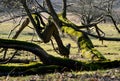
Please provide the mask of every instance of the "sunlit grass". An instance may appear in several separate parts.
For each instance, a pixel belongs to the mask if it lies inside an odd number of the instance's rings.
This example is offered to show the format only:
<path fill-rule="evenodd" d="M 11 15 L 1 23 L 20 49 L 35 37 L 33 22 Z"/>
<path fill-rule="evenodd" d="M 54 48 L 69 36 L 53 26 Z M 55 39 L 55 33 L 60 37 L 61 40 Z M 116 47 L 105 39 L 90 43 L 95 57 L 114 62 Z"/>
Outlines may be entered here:
<path fill-rule="evenodd" d="M 93 38 L 90 37 L 94 45 L 98 45 L 101 47 L 96 47 L 96 49 L 97 49 L 107 58 L 113 60 L 117 59 L 118 60 L 120 56 L 120 42 L 107 41 L 103 41 L 103 45 L 102 46 L 102 42 L 97 39 Z M 22 40 L 30 42 L 32 42 L 32 39 L 33 40 L 38 40 L 38 38 L 35 33 L 35 37 L 34 34 L 33 30 L 28 27 L 26 27 L 18 37 L 17 40 Z M 112 24 L 101 24 L 97 26 L 99 26 L 99 28 L 100 28 L 106 33 L 105 36 L 108 37 L 117 37 L 119 38 L 120 36 Z M 0 38 L 7 38 L 10 32 L 17 24 L 13 24 L 13 22 L 6 22 L 2 24 L 0 24 Z M 69 37 L 65 37 L 64 39 L 62 36 L 62 40 L 65 46 L 66 45 L 69 43 L 71 44 L 70 55 L 70 57 L 75 57 L 79 60 L 80 59 L 76 57 L 78 57 L 78 48 L 76 42 L 72 41 Z M 61 57 L 60 55 L 56 53 L 51 43 L 51 42 L 45 44 L 45 43 L 34 42 L 32 43 L 35 43 L 41 46 L 43 49 L 47 51 L 47 53 L 51 54 L 55 56 Z M 12 32 L 11 37 L 12 37 L 18 29 L 19 27 L 19 26 Z M 52 37 L 53 42 L 55 46 L 56 48 L 57 46 L 57 45 L 54 39 Z M 106 46 L 108 47 L 104 47 L 104 45 Z M 31 23 L 30 26 L 32 26 Z"/>
<path fill-rule="evenodd" d="M 94 47 L 98 50 L 108 59 L 113 60 L 120 60 L 120 42 L 107 41 L 103 41 L 103 45 L 102 42 L 97 39 L 96 39 L 92 37 L 90 37 L 94 45 L 98 45 L 100 47 Z M 103 71 L 105 70 L 101 70 L 97 71 L 84 71 L 80 72 L 82 71 L 76 72 L 66 73 L 60 74 L 60 73 L 49 74 L 44 76 L 45 75 L 39 75 L 25 76 L 13 77 L 9 78 L 10 80 L 8 81 L 12 81 L 14 78 L 14 81 L 20 81 L 24 80 L 22 81 L 33 80 L 35 77 L 35 80 L 41 80 L 39 79 L 46 81 L 48 81 L 45 79 L 51 79 L 49 78 L 53 79 L 50 81 L 54 80 L 55 77 L 65 77 L 65 74 L 66 74 L 67 77 L 68 75 L 68 74 L 72 74 L 76 76 L 77 75 L 81 76 L 85 74 L 90 74 L 88 75 L 95 74 L 96 72 L 100 73 L 100 72 L 104 73 L 108 70 Z M 51 43 L 51 42 L 44 44 L 46 43 L 36 42 L 31 41 L 32 39 L 32 37 L 34 41 L 35 40 L 37 40 L 37 36 L 35 34 L 34 39 L 33 36 L 33 30 L 27 27 L 28 28 L 25 28 L 23 32 L 20 35 L 17 40 L 22 40 L 35 43 L 42 47 L 46 52 L 57 57 L 62 57 L 63 59 L 63 56 L 61 56 L 55 52 Z M 79 59 L 80 54 L 78 54 L 78 50 L 76 42 L 72 41 L 71 39 L 66 37 L 64 39 L 62 36 L 62 38 L 64 45 L 67 45 L 69 43 L 71 44 L 70 57 L 72 59 L 82 60 L 81 59 L 80 57 Z M 119 37 L 120 39 L 120 34 L 118 34 L 113 26 L 114 25 L 108 24 L 100 24 L 99 26 L 105 33 L 106 31 L 106 36 L 109 37 Z M 15 25 L 11 22 L 9 23 L 7 22 L 3 24 L 0 24 L 0 38 L 7 38 L 8 36 L 8 35 Z M 20 56 L 16 56 L 15 58 L 26 59 L 34 59 L 35 56 L 32 54 L 28 52 L 23 52 L 26 54 L 21 54 Z M 9 63 L 7 66 L 12 65 L 17 66 L 20 64 L 15 64 Z M 0 77 L 0 80 L 5 80 L 6 78 L 6 76 L 2 76 L 4 77 Z M 52 37 L 52 39 L 54 43 L 55 47 L 57 47 L 57 45 L 54 39 Z M 75 78 L 76 79 L 73 78 L 70 80 L 74 81 L 77 80 L 79 81 L 80 77 L 79 79 Z M 0 57 L 2 58 L 3 57 L 3 53 L 4 52 L 0 53 Z M 12 33 L 11 37 L 12 37 L 17 29 Z M 29 66 L 29 64 L 26 64 L 26 66 Z M 70 79 L 70 78 L 66 77 L 68 78 L 66 79 Z M 23 64 L 19 65 L 22 66 L 22 65 Z M 58 79 L 61 80 L 61 78 Z M 75 80 L 71 80 L 73 79 L 74 79 Z M 55 80 L 57 80 L 56 78 Z"/>
<path fill-rule="evenodd" d="M 103 44 L 101 44 L 101 41 L 93 39 L 92 42 L 95 44 L 93 45 L 98 45 L 101 47 L 96 47 L 96 49 L 97 49 L 108 59 L 115 60 L 119 60 L 120 58 L 120 45 L 119 47 L 120 43 L 120 42 L 117 42 L 113 41 L 115 42 L 111 41 L 103 41 Z M 102 48 L 102 46 L 103 46 L 103 47 Z"/>

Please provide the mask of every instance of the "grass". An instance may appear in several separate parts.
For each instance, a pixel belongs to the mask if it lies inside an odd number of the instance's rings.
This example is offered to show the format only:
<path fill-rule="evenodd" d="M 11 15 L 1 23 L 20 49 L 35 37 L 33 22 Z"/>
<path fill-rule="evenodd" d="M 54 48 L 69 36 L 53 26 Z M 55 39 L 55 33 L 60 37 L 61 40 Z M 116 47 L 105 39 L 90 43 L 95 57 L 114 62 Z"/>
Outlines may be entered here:
<path fill-rule="evenodd" d="M 104 78 L 108 77 L 106 76 L 108 75 L 111 80 L 113 76 L 113 79 L 120 77 L 119 72 L 120 74 L 120 68 L 115 69 L 105 70 L 92 71 L 88 72 L 84 71 L 74 72 L 72 71 L 68 73 L 58 73 L 56 72 L 52 74 L 42 75 L 41 75 L 22 76 L 16 77 L 4 76 L 0 77 L 0 81 L 4 80 L 8 78 L 10 80 L 8 81 L 13 81 L 14 78 L 14 81 L 46 81 L 58 81 L 56 80 L 63 81 L 83 81 L 83 79 L 85 79 L 84 81 L 95 81 L 96 78 L 100 80 L 101 79 L 100 76 L 102 76 Z M 103 44 L 97 39 L 90 37 L 93 43 L 93 44 L 97 46 L 96 49 L 98 49 L 107 59 L 114 60 L 120 60 L 120 42 L 110 41 L 104 41 Z M 70 52 L 71 50 L 70 57 L 72 59 L 83 60 L 85 59 L 80 58 L 80 54 L 76 51 L 78 51 L 76 43 L 69 38 L 64 38 L 62 37 L 63 42 L 66 46 L 69 43 L 71 43 L 72 46 Z M 114 25 L 108 24 L 100 24 L 99 27 L 105 32 L 107 37 L 119 37 L 120 39 L 120 34 L 118 34 L 113 26 Z M 0 38 L 7 38 L 10 32 L 16 24 L 14 24 L 11 22 L 7 22 L 3 24 L 0 24 Z M 22 40 L 31 42 L 33 30 L 27 27 L 21 34 L 18 38 L 17 40 Z M 53 48 L 50 42 L 46 44 L 38 42 L 34 42 L 37 44 L 38 44 L 50 54 L 51 54 L 58 57 L 63 57 L 59 55 L 54 51 L 53 52 Z M 18 54 L 15 58 L 26 59 L 33 59 L 34 61 L 34 55 L 28 52 L 21 52 L 19 56 Z M 57 46 L 57 45 L 54 39 L 52 38 L 53 41 L 55 45 L 56 48 Z M 4 52 L 0 53 L 0 57 L 2 58 L 3 57 L 3 53 Z M 15 34 L 16 29 L 12 34 L 11 36 Z M 37 40 L 37 36 L 36 37 L 35 35 L 34 40 Z M 111 72 L 112 72 L 112 70 L 114 74 L 107 74 Z M 14 50 L 10 50 L 9 53 L 13 51 Z M 11 55 L 12 54 L 7 55 L 10 57 Z M 104 79 L 103 81 L 105 81 Z M 92 76 L 94 77 L 91 77 Z"/>
<path fill-rule="evenodd" d="M 12 76 L 12 77 L 9 76 L 5 77 L 7 76 L 2 76 L 0 79 L 1 80 L 14 81 L 12 80 L 17 81 L 118 81 L 120 80 L 119 76 L 120 78 L 120 72 L 119 68 L 115 68 L 115 69 L 104 70 L 90 71 L 75 72 L 66 72 L 60 73 L 56 72 L 53 74 L 54 73 L 50 74 L 44 75 L 39 75 L 35 74 L 37 75 L 26 76 L 22 76 L 22 75 L 18 77 L 16 77 Z"/>
<path fill-rule="evenodd" d="M 96 47 L 96 49 L 97 49 L 103 54 L 104 54 L 105 57 L 111 60 L 116 60 L 120 59 L 120 42 L 112 41 L 103 41 L 103 45 L 102 42 L 97 39 L 92 39 L 93 44 L 95 45 L 99 45 L 101 47 Z M 110 37 L 113 38 L 111 37 L 116 38 L 120 38 L 120 34 L 118 34 L 118 33 L 112 24 L 100 24 L 99 27 L 106 33 L 106 37 Z"/>

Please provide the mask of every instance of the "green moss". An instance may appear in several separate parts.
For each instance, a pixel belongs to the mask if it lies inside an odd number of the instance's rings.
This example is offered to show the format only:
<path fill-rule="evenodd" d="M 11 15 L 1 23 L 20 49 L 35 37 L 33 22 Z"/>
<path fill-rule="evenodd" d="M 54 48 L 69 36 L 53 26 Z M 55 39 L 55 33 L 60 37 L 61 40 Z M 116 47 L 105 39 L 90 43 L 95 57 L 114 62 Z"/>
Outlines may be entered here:
<path fill-rule="evenodd" d="M 40 74 L 50 72 L 54 72 L 56 68 L 57 69 L 60 69 L 60 67 L 55 65 L 45 65 L 38 62 L 35 63 L 25 64 L 18 65 L 20 64 L 1 64 L 0 67 L 0 75 L 3 74 L 4 75 L 8 75 L 10 72 L 10 75 L 15 75 L 13 76 L 21 75 L 25 75 L 36 74 Z"/>
<path fill-rule="evenodd" d="M 81 52 L 82 54 L 81 55 L 85 58 L 92 59 L 93 60 L 97 59 L 98 60 L 103 60 L 104 59 L 105 61 L 105 58 L 99 51 L 95 49 L 91 41 L 87 35 L 82 33 L 82 32 L 77 31 L 73 28 L 69 26 L 72 26 L 77 27 L 77 26 L 66 18 L 63 18 L 61 14 L 58 14 L 59 19 L 63 22 L 63 27 L 62 25 L 61 30 L 68 34 L 77 38 L 78 40 L 77 39 L 78 45 L 79 47 L 80 45 Z"/>
<path fill-rule="evenodd" d="M 82 36 L 82 33 L 74 30 L 73 28 L 66 26 L 62 26 L 61 30 L 68 34 L 73 35 L 71 36 L 76 36 L 78 38 Z"/>
<path fill-rule="evenodd" d="M 53 72 L 52 73 L 56 71 L 56 70 L 58 71 L 62 71 L 64 67 L 64 69 L 65 69 L 64 65 L 68 67 L 67 68 L 68 70 L 63 70 L 66 71 L 76 70 L 74 71 L 78 70 L 76 71 L 91 70 L 103 69 L 114 68 L 120 66 L 120 61 L 97 61 L 81 62 L 69 59 L 64 59 L 56 57 L 52 57 L 51 59 L 55 60 L 54 62 L 58 63 L 55 61 L 59 60 L 60 61 L 59 65 L 45 65 L 38 62 L 34 63 L 26 64 L 19 65 L 18 63 L 18 65 L 4 64 L 0 65 L 0 75 L 9 75 L 7 74 L 16 76 L 21 75 L 25 75 L 40 74 L 49 73 Z M 75 65 L 70 65 L 73 64 Z"/>

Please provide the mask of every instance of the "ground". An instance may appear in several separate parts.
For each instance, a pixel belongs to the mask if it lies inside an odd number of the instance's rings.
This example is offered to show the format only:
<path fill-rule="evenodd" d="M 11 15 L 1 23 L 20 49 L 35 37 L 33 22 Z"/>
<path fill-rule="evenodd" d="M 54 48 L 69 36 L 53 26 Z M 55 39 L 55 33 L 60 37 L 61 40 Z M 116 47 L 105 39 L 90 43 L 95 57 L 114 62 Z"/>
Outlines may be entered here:
<path fill-rule="evenodd" d="M 60 73 L 56 72 L 51 74 L 41 75 L 36 75 L 38 74 L 34 75 L 26 76 L 22 76 L 22 75 L 17 77 L 11 76 L 13 77 L 8 76 L 4 76 L 0 77 L 0 81 L 120 81 L 120 68 L 113 68 L 115 69 L 104 70 L 90 71 L 74 72 L 68 72 Z"/>
<path fill-rule="evenodd" d="M 87 72 L 85 71 L 74 72 L 72 71 L 68 73 L 60 73 L 56 72 L 52 74 L 43 75 L 39 75 L 23 76 L 22 75 L 18 77 L 2 76 L 0 77 L 0 81 L 2 81 L 6 79 L 10 79 L 6 81 L 10 81 L 29 81 L 58 81 L 56 80 L 63 81 L 120 81 L 120 67 L 117 68 L 109 69 L 102 70 L 92 71 Z M 95 46 L 95 48 L 99 50 L 107 59 L 114 60 L 120 60 L 120 42 L 107 41 L 103 41 L 103 43 L 97 39 L 90 37 L 92 41 Z M 79 53 L 77 53 L 77 46 L 75 42 L 70 39 L 70 38 L 66 36 L 67 37 L 62 37 L 62 39 L 65 45 L 68 45 L 66 44 L 71 43 L 72 46 L 70 52 L 71 50 L 70 57 L 72 59 L 74 59 L 84 61 L 88 59 L 85 59 L 81 58 Z M 0 38 L 7 38 L 10 31 L 11 30 L 17 25 L 12 23 L 14 22 L 10 21 L 8 22 L 3 23 L 5 24 L 0 24 Z M 102 22 L 99 26 L 99 27 L 106 32 L 106 36 L 111 37 L 119 37 L 120 39 L 120 34 L 118 34 L 115 30 L 115 29 L 112 24 L 108 23 L 104 24 Z M 23 40 L 28 41 L 30 42 L 32 38 L 37 41 L 37 37 L 35 35 L 34 38 L 33 37 L 33 32 L 33 30 L 27 27 L 18 38 L 18 40 Z M 35 42 L 35 43 L 40 45 L 43 48 L 49 53 L 56 56 L 62 56 L 58 55 L 54 50 L 53 52 L 53 46 L 52 48 L 51 42 L 50 42 L 46 44 L 39 42 Z M 27 52 L 24 52 L 24 54 L 19 54 L 21 55 L 16 56 L 16 58 L 25 59 L 33 59 L 33 61 L 35 56 Z M 0 57 L 2 58 L 3 54 L 4 53 L 0 53 Z M 53 40 L 55 47 L 57 46 L 55 41 Z M 14 35 L 16 30 L 12 33 L 11 37 L 13 35 Z"/>

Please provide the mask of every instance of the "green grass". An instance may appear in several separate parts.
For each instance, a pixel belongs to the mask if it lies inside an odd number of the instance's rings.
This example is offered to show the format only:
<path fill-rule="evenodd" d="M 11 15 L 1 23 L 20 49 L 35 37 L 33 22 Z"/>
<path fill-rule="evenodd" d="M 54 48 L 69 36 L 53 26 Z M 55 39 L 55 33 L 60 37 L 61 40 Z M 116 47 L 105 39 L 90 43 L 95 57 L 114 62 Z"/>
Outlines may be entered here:
<path fill-rule="evenodd" d="M 112 60 L 116 60 L 120 59 L 120 42 L 107 41 L 103 41 L 103 45 L 102 46 L 102 42 L 97 39 L 93 38 L 91 38 L 92 41 L 94 45 L 98 45 L 100 46 L 95 48 L 97 49 L 107 58 Z M 78 50 L 76 42 L 72 41 L 69 37 L 64 37 L 66 38 L 62 38 L 64 44 L 67 45 L 69 42 L 72 46 L 71 47 L 70 53 L 71 51 L 70 55 L 70 58 L 75 59 L 81 60 L 80 55 L 79 53 L 78 55 Z M 13 22 L 6 22 L 2 24 L 0 24 L 0 38 L 7 38 L 9 33 L 10 33 L 10 31 L 18 24 L 13 24 Z M 107 37 L 120 37 L 120 34 L 118 34 L 112 24 L 102 24 L 98 25 L 99 27 L 100 28 L 105 32 Z M 27 27 L 26 27 L 20 35 L 17 40 L 22 40 L 32 42 L 31 40 L 32 40 L 32 37 L 33 39 L 33 40 L 37 40 L 37 36 L 35 34 L 34 39 L 33 36 L 33 30 Z M 34 42 L 39 45 L 43 48 L 50 54 L 55 55 L 53 56 L 63 57 L 59 55 L 53 50 L 53 47 L 51 43 L 51 42 L 44 44 L 46 43 L 44 43 Z M 13 31 L 11 35 L 11 37 L 13 36 L 19 27 L 19 25 L 16 29 L 16 30 Z M 54 39 L 52 38 L 53 41 L 55 45 L 56 48 L 57 46 L 57 45 Z M 0 54 L 1 57 L 3 55 L 1 54 Z M 32 26 L 31 23 L 30 26 Z M 28 56 L 25 54 L 24 54 L 24 55 Z M 106 46 L 108 47 L 103 47 Z M 33 56 L 35 55 L 30 55 Z M 21 56 L 22 58 L 22 55 Z"/>
<path fill-rule="evenodd" d="M 103 54 L 104 54 L 105 57 L 111 60 L 116 60 L 120 59 L 120 41 L 115 42 L 117 41 L 103 41 L 103 45 L 102 42 L 97 39 L 92 39 L 93 44 L 95 45 L 99 45 L 101 47 L 96 47 L 96 49 L 97 49 Z M 99 27 L 106 33 L 105 36 L 107 37 L 111 37 L 112 39 L 112 37 L 116 38 L 120 38 L 120 34 L 116 31 L 115 27 L 111 24 L 100 24 Z"/>
<path fill-rule="evenodd" d="M 48 81 L 45 79 L 51 79 L 51 81 L 53 81 L 55 76 L 56 77 L 57 77 L 62 80 L 64 79 L 65 80 L 67 79 L 71 81 L 80 81 L 76 78 L 70 78 L 65 76 L 68 76 L 68 74 L 72 74 L 79 77 L 80 76 L 84 75 L 85 74 L 93 74 L 93 76 L 96 72 L 100 73 L 104 73 L 103 74 L 107 72 L 107 70 L 103 71 L 104 70 L 100 70 L 98 71 L 93 71 L 95 72 L 91 71 L 89 72 L 83 71 L 78 72 L 62 73 L 64 74 L 57 73 L 45 75 L 35 75 L 29 76 L 25 77 L 27 76 L 12 77 L 8 77 L 10 80 L 8 81 L 12 81 L 13 79 L 17 81 L 19 81 L 23 80 L 24 81 L 31 80 L 35 78 L 37 79 L 35 80 L 40 80 L 40 79 L 44 81 Z M 107 59 L 114 60 L 120 60 L 120 42 L 110 41 L 104 41 L 103 44 L 99 40 L 92 37 L 91 38 L 91 39 L 94 45 L 96 45 L 100 46 L 95 48 L 98 49 Z M 72 41 L 71 39 L 66 37 L 67 38 L 64 38 L 62 37 L 63 42 L 66 46 L 69 43 L 71 43 L 72 47 L 71 45 L 70 56 L 71 59 L 82 60 L 82 61 L 86 59 L 80 58 L 80 53 L 79 55 L 78 50 L 76 42 Z M 11 22 L 7 22 L 3 24 L 0 24 L 0 38 L 7 38 L 9 33 L 13 28 L 16 24 L 14 24 Z M 100 24 L 99 27 L 102 28 L 103 31 L 106 32 L 106 36 L 109 37 L 119 37 L 120 39 L 120 34 L 118 34 L 113 26 L 114 25 L 108 24 Z M 33 30 L 27 27 L 21 34 L 18 38 L 17 40 L 22 40 L 31 42 L 32 36 L 30 33 L 33 33 Z M 54 51 L 51 43 L 50 42 L 46 44 L 38 42 L 33 42 L 39 45 L 50 54 L 51 54 L 58 57 L 64 57 L 62 56 L 61 56 Z M 20 53 L 20 55 L 14 57 L 16 58 L 25 59 L 34 59 L 35 56 L 32 54 L 28 52 L 24 52 Z M 0 80 L 5 80 L 7 77 L 5 76 L 1 77 L 0 76 Z M 13 52 L 13 50 L 10 50 L 9 53 L 10 54 L 6 56 L 10 57 L 11 56 L 11 52 Z M 57 45 L 54 39 L 52 38 L 53 41 L 55 45 L 56 48 L 57 46 Z M 1 53 L 0 54 L 0 58 L 4 57 L 3 56 L 3 52 Z M 16 29 L 12 34 L 11 37 L 15 34 Z M 36 37 L 35 35 L 34 40 L 37 40 L 37 36 Z M 118 73 L 116 76 L 120 76 Z M 63 78 L 64 76 L 66 78 Z M 61 76 L 62 78 L 60 78 Z M 107 47 L 104 47 L 105 46 Z"/>

